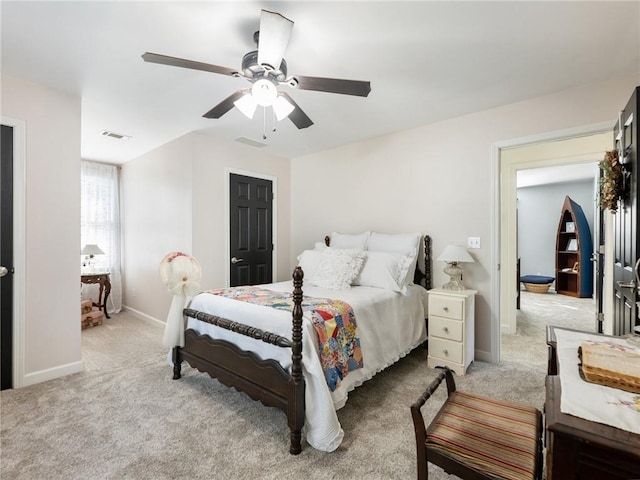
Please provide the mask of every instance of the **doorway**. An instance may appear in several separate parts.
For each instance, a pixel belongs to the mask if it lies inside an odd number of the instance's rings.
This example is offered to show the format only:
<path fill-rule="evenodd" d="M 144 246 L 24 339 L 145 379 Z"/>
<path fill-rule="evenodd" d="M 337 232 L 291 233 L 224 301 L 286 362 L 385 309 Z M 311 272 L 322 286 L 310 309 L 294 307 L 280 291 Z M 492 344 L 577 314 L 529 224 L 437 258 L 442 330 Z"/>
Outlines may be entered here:
<path fill-rule="evenodd" d="M 2 345 L 2 381 L 9 388 L 19 388 L 25 384 L 24 374 L 25 370 L 25 350 L 24 346 L 25 328 L 24 322 L 26 281 L 25 280 L 25 253 L 26 243 L 25 210 L 26 206 L 25 193 L 26 142 L 26 124 L 23 120 L 19 120 L 3 116 L 0 123 L 3 131 L 2 146 L 2 162 L 4 171 L 5 155 L 5 135 L 11 133 L 10 137 L 12 161 L 10 178 L 2 178 L 2 210 L 10 200 L 11 206 L 11 222 L 8 226 L 3 212 L 1 221 L 2 225 L 1 243 L 5 244 L 5 232 L 9 227 L 12 231 L 10 241 L 12 249 L 11 256 L 11 293 L 8 301 L 3 295 L 2 301 Z M 5 182 L 11 179 L 12 189 L 12 194 L 10 198 L 5 198 Z M 5 366 L 5 341 L 9 347 L 11 354 L 9 358 L 10 366 Z M 10 327 L 10 334 L 8 339 L 4 339 L 5 331 Z M 10 313 L 5 313 L 5 307 L 9 311 L 4 302 L 11 305 Z M 6 276 L 0 280 L 0 284 L 4 285 Z M 3 258 L 2 262 L 8 261 Z"/>
<path fill-rule="evenodd" d="M 499 260 L 500 272 L 496 279 L 496 291 L 500 293 L 494 300 L 495 311 L 499 312 L 492 325 L 492 361 L 500 362 L 501 333 L 515 333 L 516 327 L 517 280 L 517 249 L 516 180 L 518 171 L 534 168 L 597 162 L 602 159 L 603 152 L 613 147 L 612 122 L 598 124 L 565 131 L 522 139 L 495 145 L 494 155 L 496 162 L 499 185 L 495 197 L 496 210 L 499 214 L 499 221 L 495 222 L 496 256 Z"/>
<path fill-rule="evenodd" d="M 14 271 L 13 262 L 13 144 L 14 128 L 6 125 L 1 125 L 1 133 L 0 144 L 1 148 L 0 161 L 0 390 L 13 389 L 13 275 Z"/>
<path fill-rule="evenodd" d="M 227 217 L 229 222 L 228 253 L 229 262 L 227 261 L 229 286 L 252 285 L 271 283 L 275 279 L 274 258 L 274 221 L 275 211 L 274 178 L 258 176 L 246 172 L 228 171 L 228 213 Z"/>

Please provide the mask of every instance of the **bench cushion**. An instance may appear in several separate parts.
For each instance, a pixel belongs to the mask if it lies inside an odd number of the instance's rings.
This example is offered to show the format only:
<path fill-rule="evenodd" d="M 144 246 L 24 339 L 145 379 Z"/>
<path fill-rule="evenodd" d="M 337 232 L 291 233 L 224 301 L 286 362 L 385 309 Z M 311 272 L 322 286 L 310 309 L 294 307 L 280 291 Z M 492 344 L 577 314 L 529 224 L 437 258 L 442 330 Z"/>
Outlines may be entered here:
<path fill-rule="evenodd" d="M 527 275 L 519 277 L 522 283 L 543 284 L 549 284 L 554 281 L 554 277 L 535 275 Z"/>
<path fill-rule="evenodd" d="M 448 399 L 428 429 L 426 444 L 429 449 L 435 449 L 486 474 L 493 475 L 500 479 L 521 480 L 535 479 L 538 447 L 541 435 L 541 413 L 534 407 L 524 404 L 508 402 L 461 392 L 454 392 Z"/>

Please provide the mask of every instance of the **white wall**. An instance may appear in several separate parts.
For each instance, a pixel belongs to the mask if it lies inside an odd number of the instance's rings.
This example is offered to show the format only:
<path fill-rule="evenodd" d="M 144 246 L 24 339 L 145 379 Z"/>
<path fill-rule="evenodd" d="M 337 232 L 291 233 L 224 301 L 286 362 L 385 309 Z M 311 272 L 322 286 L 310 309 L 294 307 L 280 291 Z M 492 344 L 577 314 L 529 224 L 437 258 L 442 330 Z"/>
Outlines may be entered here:
<path fill-rule="evenodd" d="M 159 263 L 167 253 L 178 250 L 194 255 L 201 264 L 203 272 L 202 289 L 225 287 L 227 255 L 227 237 L 226 182 L 228 169 L 240 170 L 252 174 L 261 174 L 276 177 L 277 224 L 274 229 L 277 235 L 276 254 L 279 279 L 288 278 L 291 272 L 289 267 L 290 209 L 290 163 L 288 159 L 270 155 L 248 146 L 220 140 L 204 135 L 191 133 L 167 144 L 139 158 L 124 164 L 121 172 L 123 240 L 123 303 L 129 308 L 158 320 L 165 321 L 172 298 L 160 280 L 158 272 Z"/>
<path fill-rule="evenodd" d="M 203 288 L 216 288 L 225 286 L 229 258 L 227 254 L 228 244 L 228 232 L 226 228 L 228 217 L 228 170 L 252 175 L 274 177 L 274 210 L 276 210 L 274 220 L 274 267 L 277 272 L 277 281 L 291 278 L 292 268 L 289 261 L 290 253 L 290 160 L 263 152 L 257 148 L 233 142 L 222 141 L 203 134 L 194 134 L 193 207 L 193 250 L 203 267 Z"/>
<path fill-rule="evenodd" d="M 159 276 L 159 264 L 166 254 L 175 251 L 192 252 L 192 143 L 188 137 L 182 137 L 122 166 L 121 173 L 121 198 L 123 305 L 153 318 L 164 321 L 167 315 L 171 299 Z"/>
<path fill-rule="evenodd" d="M 498 261 L 494 254 L 497 207 L 494 200 L 499 168 L 493 163 L 492 152 L 496 143 L 512 139 L 566 129 L 615 119 L 640 79 L 635 75 L 598 84 L 589 85 L 397 133 L 294 159 L 291 173 L 292 195 L 292 264 L 296 253 L 310 246 L 332 231 L 355 232 L 366 230 L 389 232 L 418 231 L 432 235 L 434 257 L 449 243 L 465 244 L 468 236 L 481 236 L 481 249 L 470 251 L 477 263 L 464 265 L 465 283 L 479 291 L 476 303 L 476 352 L 480 358 L 488 358 L 497 345 L 492 345 L 492 322 L 498 322 L 494 304 L 498 293 L 495 289 Z M 441 262 L 434 262 L 434 284 L 438 286 L 446 281 Z"/>
<path fill-rule="evenodd" d="M 15 319 L 24 325 L 24 378 L 13 380 L 17 386 L 35 383 L 82 370 L 80 343 L 80 219 L 80 130 L 81 104 L 79 98 L 34 84 L 3 75 L 1 88 L 2 98 L 2 116 L 24 121 L 26 129 L 25 185 L 14 186 L 25 193 L 25 261 L 24 318 Z"/>

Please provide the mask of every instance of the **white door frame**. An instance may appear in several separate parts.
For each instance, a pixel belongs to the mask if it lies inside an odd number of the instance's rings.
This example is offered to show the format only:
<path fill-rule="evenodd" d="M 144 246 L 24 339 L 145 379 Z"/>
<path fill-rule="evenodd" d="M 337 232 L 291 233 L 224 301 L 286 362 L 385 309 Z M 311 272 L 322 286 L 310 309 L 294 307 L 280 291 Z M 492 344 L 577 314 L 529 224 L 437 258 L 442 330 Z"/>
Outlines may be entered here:
<path fill-rule="evenodd" d="M 230 233 L 230 204 L 229 197 L 230 193 L 229 189 L 230 177 L 231 174 L 241 175 L 271 181 L 273 194 L 272 211 L 272 240 L 273 244 L 272 257 L 272 282 L 275 282 L 277 278 L 277 213 L 277 177 L 261 173 L 252 172 L 235 168 L 227 167 L 225 171 L 225 230 L 227 234 L 225 238 L 225 246 L 226 258 L 229 259 L 231 255 L 230 250 L 229 231 Z M 230 282 L 230 267 L 228 259 L 225 263 L 225 287 L 229 288 Z"/>
<path fill-rule="evenodd" d="M 499 185 L 499 188 L 494 188 L 494 207 L 492 240 L 494 247 L 493 258 L 497 260 L 498 275 L 494 275 L 493 291 L 499 293 L 492 298 L 492 310 L 496 312 L 492 320 L 491 335 L 491 362 L 498 363 L 501 357 L 500 352 L 502 331 L 515 333 L 516 303 L 516 187 L 517 170 L 559 165 L 557 161 L 545 159 L 536 161 L 502 161 L 500 152 L 504 149 L 591 135 L 613 130 L 615 120 L 608 122 L 604 122 L 504 141 L 496 142 L 492 147 L 492 164 L 494 176 L 494 185 Z M 563 158 L 562 165 L 593 162 L 593 158 L 583 155 Z"/>
<path fill-rule="evenodd" d="M 12 359 L 13 365 L 12 380 L 13 388 L 18 388 L 25 385 L 25 311 L 26 305 L 25 301 L 26 283 L 25 271 L 26 265 L 25 255 L 26 243 L 26 210 L 26 125 L 25 121 L 3 116 L 0 120 L 2 124 L 13 128 L 13 262 L 14 266 L 13 283 L 13 352 Z"/>

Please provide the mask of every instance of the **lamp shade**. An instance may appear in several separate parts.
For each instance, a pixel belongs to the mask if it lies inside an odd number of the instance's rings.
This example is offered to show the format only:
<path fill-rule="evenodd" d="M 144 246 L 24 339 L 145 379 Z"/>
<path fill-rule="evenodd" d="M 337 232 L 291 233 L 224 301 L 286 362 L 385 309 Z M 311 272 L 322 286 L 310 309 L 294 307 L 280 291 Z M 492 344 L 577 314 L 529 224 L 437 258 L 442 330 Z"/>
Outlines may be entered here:
<path fill-rule="evenodd" d="M 86 244 L 81 251 L 82 256 L 83 255 L 103 255 L 104 253 L 99 247 L 97 244 Z"/>
<path fill-rule="evenodd" d="M 276 101 L 277 97 L 277 90 L 274 84 L 270 81 L 266 79 L 261 79 L 255 82 L 251 90 L 252 96 L 256 103 L 261 106 L 271 106 Z"/>
<path fill-rule="evenodd" d="M 468 262 L 472 263 L 475 261 L 473 259 L 464 247 L 453 245 L 448 245 L 438 257 L 436 260 L 451 263 L 459 263 Z"/>
<path fill-rule="evenodd" d="M 239 99 L 234 102 L 234 104 L 244 115 L 250 119 L 252 119 L 254 114 L 257 107 L 257 104 L 251 93 L 247 93 Z"/>
<path fill-rule="evenodd" d="M 285 118 L 293 111 L 295 107 L 288 101 L 282 96 L 278 96 L 276 100 L 273 105 L 273 109 L 277 119 L 279 121 Z"/>

